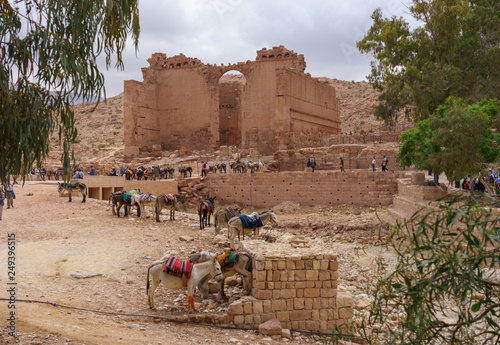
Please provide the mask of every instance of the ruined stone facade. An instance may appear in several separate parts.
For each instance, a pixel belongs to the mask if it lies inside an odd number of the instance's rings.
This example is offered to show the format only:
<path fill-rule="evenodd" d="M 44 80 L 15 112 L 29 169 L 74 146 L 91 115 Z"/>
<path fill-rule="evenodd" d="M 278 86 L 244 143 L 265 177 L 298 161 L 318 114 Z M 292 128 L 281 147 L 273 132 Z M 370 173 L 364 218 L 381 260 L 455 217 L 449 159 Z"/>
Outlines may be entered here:
<path fill-rule="evenodd" d="M 306 66 L 303 56 L 281 46 L 258 51 L 255 61 L 240 62 L 229 66 L 205 64 L 195 58 L 188 58 L 182 54 L 172 57 L 156 52 L 148 61 L 150 66 L 142 69 L 144 82 L 125 80 L 124 91 L 125 157 L 133 157 L 152 150 L 153 145 L 161 145 L 164 150 L 173 150 L 188 146 L 191 150 L 214 149 L 221 145 L 232 145 L 253 150 L 263 154 L 270 154 L 278 149 L 295 148 L 305 146 L 323 146 L 323 138 L 340 132 L 340 117 L 339 104 L 333 87 L 304 73 Z M 220 83 L 220 78 L 229 71 L 237 71 L 243 74 L 246 83 Z"/>

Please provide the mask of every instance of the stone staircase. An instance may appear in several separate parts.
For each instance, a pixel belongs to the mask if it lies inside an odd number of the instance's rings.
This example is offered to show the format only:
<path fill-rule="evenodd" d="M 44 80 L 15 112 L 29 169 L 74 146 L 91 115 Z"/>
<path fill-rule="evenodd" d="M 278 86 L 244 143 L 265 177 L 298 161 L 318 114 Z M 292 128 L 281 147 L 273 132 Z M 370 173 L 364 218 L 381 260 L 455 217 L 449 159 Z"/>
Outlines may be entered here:
<path fill-rule="evenodd" d="M 388 215 L 391 216 L 394 222 L 398 221 L 402 222 L 409 219 L 416 212 L 430 203 L 430 202 L 440 198 L 447 194 L 447 189 L 441 184 L 441 188 L 434 186 L 424 186 L 425 178 L 424 173 L 413 173 L 411 178 L 398 179 L 398 194 L 393 197 L 393 206 L 388 209 Z"/>

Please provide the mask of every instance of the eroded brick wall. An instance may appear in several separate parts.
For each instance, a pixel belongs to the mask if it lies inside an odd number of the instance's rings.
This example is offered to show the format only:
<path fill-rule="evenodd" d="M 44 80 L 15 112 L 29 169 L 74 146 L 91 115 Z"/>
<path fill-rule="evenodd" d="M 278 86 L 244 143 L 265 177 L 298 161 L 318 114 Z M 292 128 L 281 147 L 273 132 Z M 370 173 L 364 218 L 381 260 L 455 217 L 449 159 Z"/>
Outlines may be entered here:
<path fill-rule="evenodd" d="M 314 172 L 292 172 L 245 174 L 234 174 L 210 175 L 203 181 L 209 186 L 210 196 L 216 196 L 218 201 L 224 203 L 237 203 L 243 206 L 251 206 L 262 208 L 272 207 L 286 201 L 298 202 L 302 205 L 330 205 L 349 204 L 375 207 L 392 205 L 392 195 L 397 194 L 398 188 L 397 179 L 403 177 L 405 173 L 397 172 L 374 172 L 365 171 L 355 172 L 345 172 L 318 171 Z"/>

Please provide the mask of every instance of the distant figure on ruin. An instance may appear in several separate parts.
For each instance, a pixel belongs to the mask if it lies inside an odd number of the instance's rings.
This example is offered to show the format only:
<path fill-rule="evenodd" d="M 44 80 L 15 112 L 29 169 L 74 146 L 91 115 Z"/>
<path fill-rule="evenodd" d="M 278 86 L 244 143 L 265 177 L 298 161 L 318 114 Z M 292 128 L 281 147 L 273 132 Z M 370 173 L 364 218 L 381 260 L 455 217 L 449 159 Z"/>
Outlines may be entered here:
<path fill-rule="evenodd" d="M 89 175 L 93 176 L 97 174 L 96 173 L 95 169 L 93 165 L 92 166 L 91 164 L 90 169 Z"/>
<path fill-rule="evenodd" d="M 375 172 L 376 160 L 374 156 L 371 165 L 372 163 L 372 171 Z"/>
<path fill-rule="evenodd" d="M 340 168 L 341 172 L 345 172 L 344 166 L 344 162 L 342 157 L 340 157 Z"/>
<path fill-rule="evenodd" d="M 382 166 L 382 171 L 388 171 L 388 160 L 386 156 L 384 154 L 384 158 L 383 158 L 381 166 Z"/>
<path fill-rule="evenodd" d="M 312 168 L 312 172 L 316 171 L 315 170 L 316 163 L 314 157 L 310 163 L 310 167 Z"/>

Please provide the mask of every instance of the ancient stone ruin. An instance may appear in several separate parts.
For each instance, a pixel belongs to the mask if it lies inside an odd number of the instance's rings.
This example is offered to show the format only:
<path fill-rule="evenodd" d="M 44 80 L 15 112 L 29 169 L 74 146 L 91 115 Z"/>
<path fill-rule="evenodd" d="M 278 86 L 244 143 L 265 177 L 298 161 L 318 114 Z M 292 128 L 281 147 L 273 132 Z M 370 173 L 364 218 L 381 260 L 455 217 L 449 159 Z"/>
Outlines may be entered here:
<path fill-rule="evenodd" d="M 226 66 L 206 64 L 197 59 L 180 55 L 169 57 L 162 53 L 156 53 L 148 60 L 149 66 L 142 69 L 144 81 L 127 80 L 124 85 L 125 158 L 129 159 L 144 154 L 148 154 L 160 147 L 164 150 L 211 150 L 223 145 L 231 145 L 250 150 L 251 154 L 271 154 L 280 149 L 291 149 L 301 147 L 323 146 L 323 138 L 340 132 L 340 117 L 339 104 L 333 87 L 305 73 L 306 64 L 303 56 L 281 46 L 259 50 L 255 61 L 240 62 Z M 242 74 L 241 78 L 227 78 L 225 82 L 221 82 L 221 77 L 232 70 Z"/>

